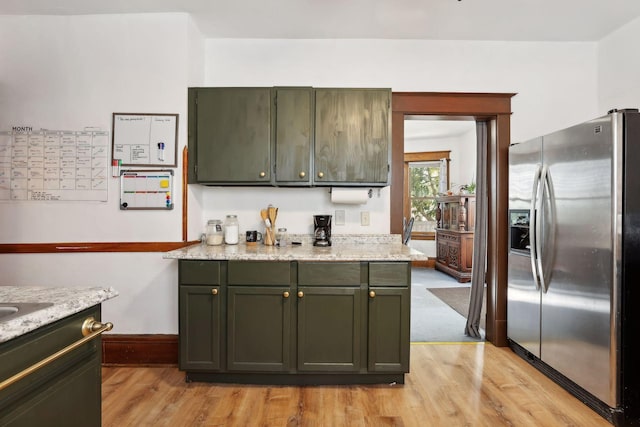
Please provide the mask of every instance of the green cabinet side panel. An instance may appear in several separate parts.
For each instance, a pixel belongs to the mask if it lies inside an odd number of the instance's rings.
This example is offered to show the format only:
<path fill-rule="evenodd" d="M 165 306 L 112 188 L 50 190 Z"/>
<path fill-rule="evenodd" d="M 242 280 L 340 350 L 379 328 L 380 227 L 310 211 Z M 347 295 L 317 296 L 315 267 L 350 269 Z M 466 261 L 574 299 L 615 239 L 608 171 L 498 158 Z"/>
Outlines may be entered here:
<path fill-rule="evenodd" d="M 196 121 L 195 128 L 197 169 L 196 174 L 198 183 L 231 183 L 270 184 L 272 159 L 271 132 L 271 124 L 272 88 L 198 88 L 195 95 Z"/>
<path fill-rule="evenodd" d="M 221 305 L 224 300 L 223 288 L 216 286 L 207 287 L 203 286 L 192 286 L 180 285 L 179 290 L 179 368 L 185 370 L 219 370 L 221 366 Z"/>
<path fill-rule="evenodd" d="M 228 261 L 228 284 L 233 285 L 288 285 L 292 283 L 292 267 L 290 262 L 260 261 L 232 261 Z"/>
<path fill-rule="evenodd" d="M 276 183 L 283 185 L 310 185 L 313 173 L 311 163 L 313 133 L 313 88 L 276 88 L 276 119 L 275 140 L 276 162 Z"/>
<path fill-rule="evenodd" d="M 369 297 L 368 344 L 368 370 L 374 372 L 392 372 L 403 373 L 409 371 L 410 323 L 410 293 L 409 288 L 396 288 L 369 288 L 375 292 L 375 297 Z"/>
<path fill-rule="evenodd" d="M 298 287 L 299 292 L 303 292 L 303 296 L 298 298 L 298 371 L 356 372 L 360 369 L 362 337 L 360 332 L 362 323 L 361 298 L 361 292 L 359 288 Z"/>
<path fill-rule="evenodd" d="M 97 337 L 74 350 L 44 366 L 0 392 L 0 426 L 37 426 L 41 425 L 62 426 L 82 426 L 99 427 L 101 422 L 101 338 Z M 82 338 L 82 325 L 89 316 L 100 321 L 100 306 L 98 305 L 0 344 L 0 380 L 4 380 L 37 363 Z"/>
<path fill-rule="evenodd" d="M 314 155 L 315 173 L 314 177 L 316 185 L 331 184 L 387 184 L 389 179 L 391 124 L 390 106 L 391 94 L 390 89 L 315 89 L 315 144 Z"/>
<path fill-rule="evenodd" d="M 291 301 L 294 297 L 287 295 L 292 291 L 287 287 L 229 286 L 228 291 L 227 369 L 231 371 L 280 372 L 290 370 Z"/>
<path fill-rule="evenodd" d="M 361 262 L 300 262 L 298 265 L 298 284 L 301 286 L 359 286 L 362 280 Z"/>
<path fill-rule="evenodd" d="M 0 415 L 0 426 L 9 427 L 59 426 L 64 427 L 101 427 L 101 383 L 95 379 L 101 377 L 101 364 L 86 360 L 62 375 L 58 381 L 43 385 L 38 393 L 32 396 L 31 400 L 27 401 L 13 409 Z"/>
<path fill-rule="evenodd" d="M 189 260 L 179 260 L 179 284 L 200 285 L 217 285 L 221 284 L 221 278 L 220 274 L 221 270 L 221 263 L 217 261 Z"/>
<path fill-rule="evenodd" d="M 371 262 L 369 265 L 369 286 L 397 286 L 406 287 L 410 285 L 411 277 L 411 264 L 407 262 Z"/>

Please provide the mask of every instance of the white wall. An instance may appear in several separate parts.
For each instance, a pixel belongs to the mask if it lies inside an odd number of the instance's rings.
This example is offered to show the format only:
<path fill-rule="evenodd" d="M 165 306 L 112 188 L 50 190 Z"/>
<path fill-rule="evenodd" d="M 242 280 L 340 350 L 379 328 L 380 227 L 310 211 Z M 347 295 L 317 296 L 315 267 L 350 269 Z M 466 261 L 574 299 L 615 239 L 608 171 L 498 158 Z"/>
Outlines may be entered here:
<path fill-rule="evenodd" d="M 624 26 L 601 40 L 598 47 L 598 115 L 602 115 L 614 108 L 640 108 L 640 86 L 639 82 L 640 70 L 640 57 L 637 53 L 638 49 L 638 39 L 640 35 L 640 18 Z"/>
<path fill-rule="evenodd" d="M 512 140 L 526 139 L 593 116 L 596 110 L 596 72 L 595 67 L 596 43 L 522 43 L 395 40 L 302 40 L 208 39 L 206 47 L 206 63 L 205 80 L 207 86 L 276 86 L 280 85 L 326 87 L 390 87 L 394 91 L 517 92 L 512 101 Z M 250 229 L 259 224 L 259 210 L 267 201 L 279 207 L 285 225 L 296 233 L 310 231 L 313 213 L 331 213 L 337 208 L 346 210 L 346 226 L 334 228 L 334 233 L 389 233 L 389 206 L 388 189 L 365 205 L 346 206 L 330 205 L 325 190 L 315 189 L 299 193 L 286 188 L 240 191 L 202 187 L 203 198 L 202 211 L 190 210 L 190 221 L 204 225 L 209 218 L 223 218 L 228 213 L 239 214 L 242 229 Z M 362 227 L 359 221 L 362 209 L 370 212 L 371 227 Z M 454 175 L 451 181 L 459 183 L 469 178 Z"/>
<path fill-rule="evenodd" d="M 300 85 L 350 87 L 390 87 L 395 91 L 517 92 L 513 99 L 512 136 L 514 140 L 528 138 L 594 116 L 596 109 L 596 44 L 588 43 L 431 42 L 406 40 L 208 40 L 204 42 L 187 14 L 153 14 L 145 15 L 55 16 L 0 16 L 0 130 L 17 124 L 38 127 L 72 129 L 87 126 L 110 127 L 112 112 L 171 112 L 180 114 L 179 154 L 186 143 L 186 88 L 191 85 Z M 121 292 L 119 297 L 103 305 L 104 318 L 115 323 L 114 333 L 177 333 L 177 261 L 162 260 L 161 254 L 95 254 L 0 254 L 0 285 L 26 284 L 88 286 L 98 285 L 113 286 Z M 120 237 L 124 240 L 180 241 L 180 194 L 174 194 L 177 205 L 173 212 L 120 212 L 117 208 L 117 187 L 110 181 L 109 203 L 103 204 L 0 204 L 0 243 L 16 243 L 28 241 L 14 230 L 60 242 L 109 240 Z M 189 186 L 189 239 L 202 233 L 206 219 L 236 212 L 245 228 L 258 226 L 257 209 L 270 202 L 281 208 L 280 223 L 294 232 L 310 231 L 311 214 L 334 210 L 324 189 L 227 189 Z M 371 213 L 372 225 L 363 231 L 358 222 L 360 206 L 348 208 L 346 226 L 336 232 L 388 232 L 389 190 L 385 189 L 365 206 Z M 43 228 L 38 224 L 51 216 L 56 219 Z M 175 175 L 181 177 L 181 165 Z"/>
<path fill-rule="evenodd" d="M 186 97 L 188 84 L 204 82 L 204 41 L 187 14 L 143 14 L 138 15 L 62 16 L 0 16 L 0 129 L 8 130 L 17 124 L 52 129 L 78 130 L 88 126 L 99 126 L 110 131 L 112 112 L 179 113 L 179 155 L 186 142 L 187 106 Z M 103 305 L 103 317 L 115 324 L 114 333 L 177 333 L 177 264 L 163 259 L 161 253 L 95 254 L 50 254 L 0 255 L 0 285 L 91 286 L 114 286 L 120 293 L 119 297 Z M 0 243 L 110 241 L 181 241 L 181 220 L 180 169 L 176 169 L 175 207 L 173 211 L 123 212 L 118 209 L 119 180 L 110 178 L 108 203 L 62 203 L 18 202 L 0 203 Z"/>

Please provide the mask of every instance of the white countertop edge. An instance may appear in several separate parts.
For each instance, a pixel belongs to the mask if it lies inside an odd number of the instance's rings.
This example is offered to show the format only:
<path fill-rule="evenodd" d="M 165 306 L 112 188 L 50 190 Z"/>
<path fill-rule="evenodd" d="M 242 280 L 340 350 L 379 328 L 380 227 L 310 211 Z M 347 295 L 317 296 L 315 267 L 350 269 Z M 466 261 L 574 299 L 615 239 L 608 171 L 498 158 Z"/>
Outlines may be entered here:
<path fill-rule="evenodd" d="M 0 318 L 0 344 L 74 314 L 113 298 L 120 294 L 113 287 L 96 287 L 84 288 L 62 287 L 14 286 L 0 286 L 0 303 L 50 303 L 54 305 L 21 316 L 4 321 Z"/>

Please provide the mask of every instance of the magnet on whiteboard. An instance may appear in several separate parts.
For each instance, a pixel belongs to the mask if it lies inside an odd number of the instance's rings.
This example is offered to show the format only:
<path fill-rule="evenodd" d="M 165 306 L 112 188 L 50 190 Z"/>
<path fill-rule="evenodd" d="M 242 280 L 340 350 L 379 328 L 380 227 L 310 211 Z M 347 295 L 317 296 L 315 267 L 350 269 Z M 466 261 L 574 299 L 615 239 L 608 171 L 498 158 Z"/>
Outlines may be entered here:
<path fill-rule="evenodd" d="M 163 161 L 164 161 L 164 150 L 165 146 L 164 142 L 160 142 L 157 144 L 158 148 L 158 160 Z"/>
<path fill-rule="evenodd" d="M 162 179 L 164 180 L 160 180 L 160 187 L 163 188 L 168 188 L 169 186 L 169 180 L 167 179 Z"/>

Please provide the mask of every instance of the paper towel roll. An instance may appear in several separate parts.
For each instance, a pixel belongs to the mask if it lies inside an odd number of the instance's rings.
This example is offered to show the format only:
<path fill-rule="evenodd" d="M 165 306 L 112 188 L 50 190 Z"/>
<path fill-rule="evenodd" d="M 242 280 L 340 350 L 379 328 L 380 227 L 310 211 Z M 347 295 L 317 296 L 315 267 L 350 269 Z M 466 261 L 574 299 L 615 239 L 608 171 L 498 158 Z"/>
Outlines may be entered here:
<path fill-rule="evenodd" d="M 331 202 L 335 204 L 366 204 L 369 198 L 369 190 L 365 188 L 332 188 L 331 193 Z"/>

